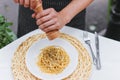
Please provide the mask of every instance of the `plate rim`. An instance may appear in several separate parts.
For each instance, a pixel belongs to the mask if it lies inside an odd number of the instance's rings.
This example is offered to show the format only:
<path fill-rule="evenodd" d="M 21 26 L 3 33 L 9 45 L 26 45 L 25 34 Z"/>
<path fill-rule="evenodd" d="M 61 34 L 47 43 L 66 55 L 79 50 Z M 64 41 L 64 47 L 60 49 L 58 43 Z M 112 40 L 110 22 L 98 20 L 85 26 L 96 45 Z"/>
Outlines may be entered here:
<path fill-rule="evenodd" d="M 78 54 L 79 54 L 75 47 L 68 41 L 62 38 L 59 38 L 60 39 L 61 39 L 67 42 L 72 45 L 75 49 L 77 53 L 77 60 L 76 67 L 72 72 L 72 73 L 71 73 L 67 76 L 63 78 L 60 79 L 63 79 L 67 77 L 72 74 L 75 70 L 77 68 L 78 62 Z M 26 57 L 28 53 L 28 52 L 29 51 L 31 47 L 29 47 L 29 48 L 27 52 L 26 51 L 25 61 L 27 68 L 31 74 L 32 74 L 38 78 L 40 79 L 44 79 L 42 78 L 37 76 L 31 72 L 27 64 Z M 39 42 L 41 39 L 37 41 L 32 45 L 31 46 L 32 46 Z M 45 79 L 48 80 L 53 80 L 51 79 Z M 68 52 L 67 54 L 69 55 Z M 44 37 L 43 39 L 45 39 Z M 39 53 L 38 52 L 38 54 L 39 54 Z M 57 39 L 58 39 L 58 38 L 57 38 Z"/>

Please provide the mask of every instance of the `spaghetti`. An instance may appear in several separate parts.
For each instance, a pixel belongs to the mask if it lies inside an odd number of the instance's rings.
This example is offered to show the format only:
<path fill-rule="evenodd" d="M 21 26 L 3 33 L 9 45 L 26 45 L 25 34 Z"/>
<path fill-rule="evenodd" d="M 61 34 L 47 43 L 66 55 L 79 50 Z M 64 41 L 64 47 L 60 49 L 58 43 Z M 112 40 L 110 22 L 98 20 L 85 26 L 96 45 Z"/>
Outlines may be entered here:
<path fill-rule="evenodd" d="M 52 74 L 56 74 L 60 73 L 66 68 L 70 61 L 70 59 L 68 55 L 65 50 L 61 47 L 60 46 L 56 46 L 52 45 L 53 46 L 48 46 L 42 49 L 40 55 L 39 54 L 37 64 L 41 71 L 47 73 Z"/>

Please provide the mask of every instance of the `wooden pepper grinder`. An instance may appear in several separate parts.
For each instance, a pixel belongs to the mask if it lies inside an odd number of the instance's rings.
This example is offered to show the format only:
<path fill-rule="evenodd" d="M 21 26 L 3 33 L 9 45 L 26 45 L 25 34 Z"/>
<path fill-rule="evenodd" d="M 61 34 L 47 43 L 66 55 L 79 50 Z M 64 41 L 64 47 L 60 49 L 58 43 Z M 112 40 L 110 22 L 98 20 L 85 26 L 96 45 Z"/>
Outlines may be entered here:
<path fill-rule="evenodd" d="M 52 40 L 58 37 L 59 37 L 60 33 L 58 29 L 56 30 L 54 30 L 46 33 L 47 36 L 49 40 Z M 42 5 L 42 1 L 40 0 L 36 0 L 36 8 L 34 9 L 35 13 L 41 12 L 43 9 Z"/>

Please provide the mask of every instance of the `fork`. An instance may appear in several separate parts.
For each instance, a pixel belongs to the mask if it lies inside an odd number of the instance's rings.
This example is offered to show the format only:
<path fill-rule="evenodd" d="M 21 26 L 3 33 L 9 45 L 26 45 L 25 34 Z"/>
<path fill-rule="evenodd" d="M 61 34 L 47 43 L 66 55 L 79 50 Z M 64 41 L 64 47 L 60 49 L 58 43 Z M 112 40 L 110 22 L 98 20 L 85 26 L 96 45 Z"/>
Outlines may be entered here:
<path fill-rule="evenodd" d="M 88 32 L 84 31 L 83 34 L 83 39 L 88 46 L 89 46 L 91 53 L 93 61 L 93 64 L 96 65 L 97 61 L 97 60 L 95 56 L 92 48 L 90 39 L 88 35 Z"/>

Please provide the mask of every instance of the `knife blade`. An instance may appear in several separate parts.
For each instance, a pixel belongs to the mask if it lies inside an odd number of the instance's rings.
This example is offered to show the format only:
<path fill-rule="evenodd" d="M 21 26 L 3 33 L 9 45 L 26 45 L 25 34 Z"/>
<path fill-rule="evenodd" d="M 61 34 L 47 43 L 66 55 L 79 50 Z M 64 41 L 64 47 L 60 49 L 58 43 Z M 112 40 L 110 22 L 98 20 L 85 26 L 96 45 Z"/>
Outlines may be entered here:
<path fill-rule="evenodd" d="M 101 63 L 100 56 L 99 43 L 99 37 L 97 32 L 95 32 L 95 40 L 96 52 L 96 57 L 97 61 L 96 66 L 98 67 L 96 67 L 99 71 L 101 68 Z"/>

